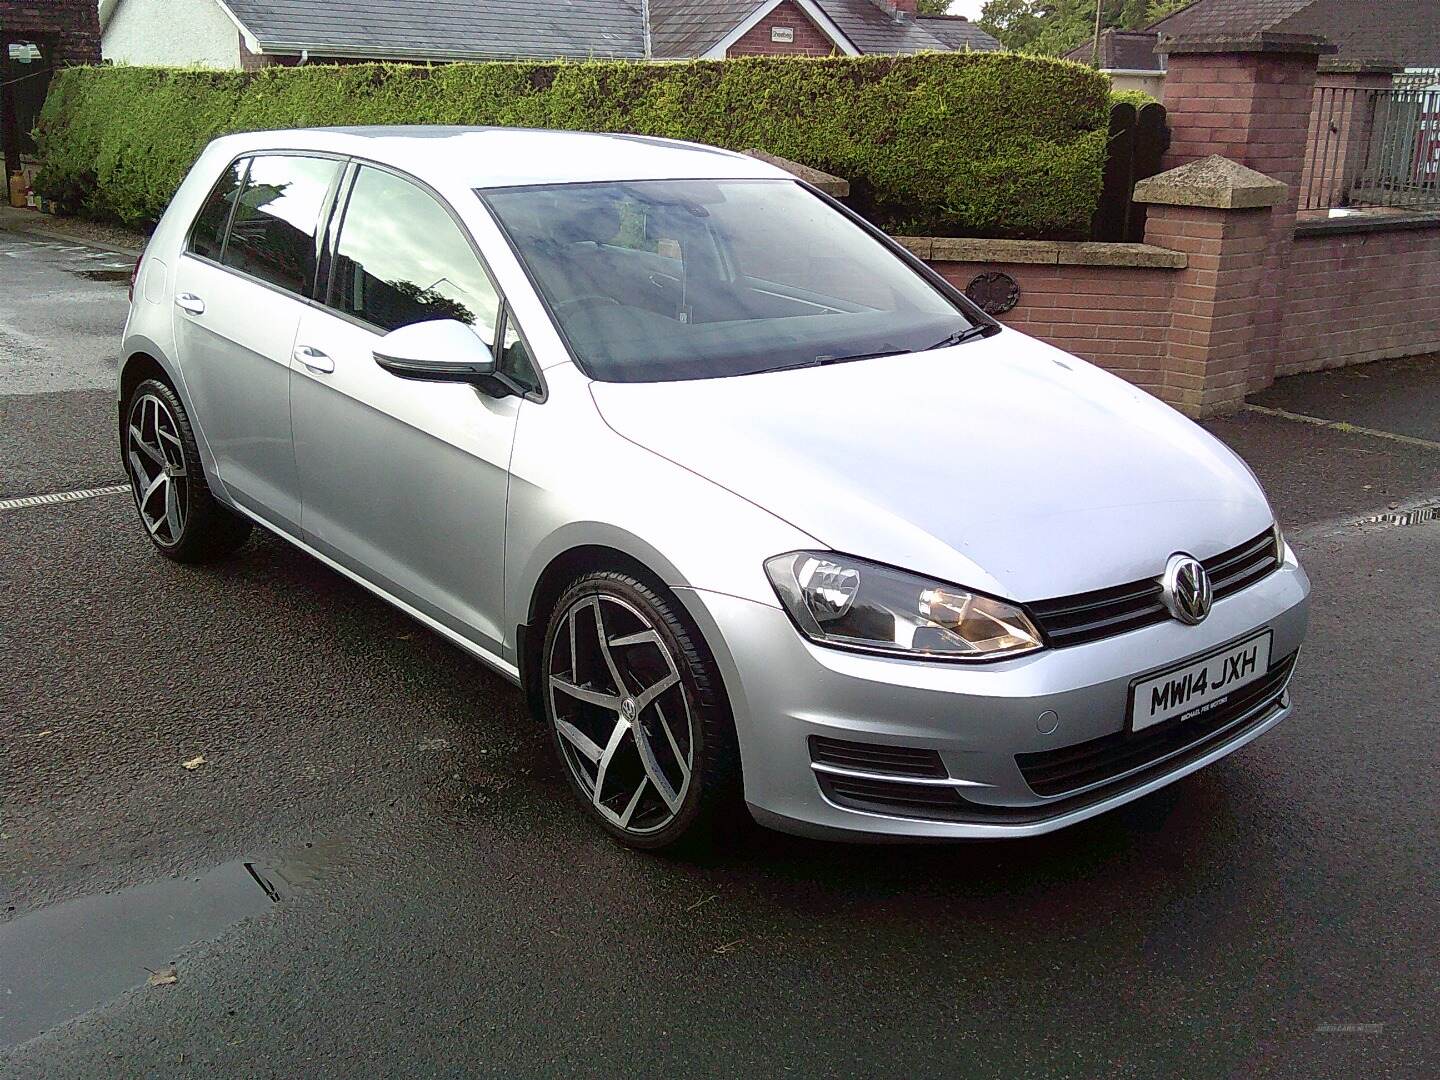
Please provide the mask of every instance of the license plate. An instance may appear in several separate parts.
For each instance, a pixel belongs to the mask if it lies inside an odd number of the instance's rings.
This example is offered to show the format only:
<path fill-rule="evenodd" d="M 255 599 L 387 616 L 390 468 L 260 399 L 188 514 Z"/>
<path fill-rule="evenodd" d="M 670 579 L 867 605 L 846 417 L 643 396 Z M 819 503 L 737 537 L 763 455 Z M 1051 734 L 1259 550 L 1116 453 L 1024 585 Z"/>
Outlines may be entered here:
<path fill-rule="evenodd" d="M 1130 712 L 1131 731 L 1138 731 L 1170 719 L 1190 720 L 1201 716 L 1222 705 L 1237 690 L 1263 677 L 1268 672 L 1272 638 L 1269 630 L 1203 658 L 1137 682 L 1132 689 Z"/>

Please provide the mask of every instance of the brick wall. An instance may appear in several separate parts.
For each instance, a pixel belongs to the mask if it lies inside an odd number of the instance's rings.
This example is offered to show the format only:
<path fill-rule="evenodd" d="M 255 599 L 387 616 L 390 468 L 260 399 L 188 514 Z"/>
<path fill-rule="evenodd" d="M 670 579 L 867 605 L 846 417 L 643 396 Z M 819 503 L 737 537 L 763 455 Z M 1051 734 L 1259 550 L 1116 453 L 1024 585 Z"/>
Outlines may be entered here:
<path fill-rule="evenodd" d="M 1167 336 L 1171 320 L 1170 309 L 1178 277 L 1175 270 L 1125 267 L 1031 265 L 1002 263 L 984 264 L 932 261 L 931 265 L 962 292 L 978 273 L 994 271 L 1006 272 L 1020 284 L 1021 296 L 1015 308 L 999 317 L 1003 323 L 1091 361 L 1161 397 L 1165 386 Z"/>
<path fill-rule="evenodd" d="M 750 55 L 795 55 L 828 56 L 836 51 L 834 43 L 816 27 L 798 5 L 786 0 L 748 31 L 727 50 L 727 57 Z M 771 30 L 776 27 L 788 28 L 793 31 L 793 42 L 783 43 L 771 41 Z"/>
<path fill-rule="evenodd" d="M 1425 228 L 1394 228 L 1351 231 L 1349 225 L 1302 227 L 1296 237 L 1276 373 L 1282 374 L 1440 351 L 1440 223 L 1435 219 Z"/>
<path fill-rule="evenodd" d="M 53 37 L 55 41 L 55 58 L 62 63 L 98 63 L 101 59 L 97 0 L 0 0 L 0 37 L 8 39 L 29 35 Z"/>

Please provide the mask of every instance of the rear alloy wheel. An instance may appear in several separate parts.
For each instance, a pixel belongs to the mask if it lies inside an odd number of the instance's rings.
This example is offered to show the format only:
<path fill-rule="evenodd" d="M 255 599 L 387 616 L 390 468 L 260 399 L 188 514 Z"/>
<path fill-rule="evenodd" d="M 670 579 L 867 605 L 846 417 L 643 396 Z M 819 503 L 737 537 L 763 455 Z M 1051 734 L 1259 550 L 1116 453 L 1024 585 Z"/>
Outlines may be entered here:
<path fill-rule="evenodd" d="M 646 849 L 666 847 L 711 832 L 713 825 L 738 803 L 738 761 L 728 709 L 714 701 L 719 683 L 711 661 L 702 656 L 672 603 L 632 577 L 601 572 L 576 583 L 562 597 L 547 627 L 543 692 L 546 712 L 556 746 L 574 788 L 600 823 L 621 842 Z"/>
<path fill-rule="evenodd" d="M 126 439 L 127 459 L 137 506 L 143 523 L 152 539 L 161 547 L 174 547 L 183 539 L 185 521 L 189 512 L 189 477 L 176 419 L 165 402 L 153 392 L 136 395 L 132 405 Z"/>
<path fill-rule="evenodd" d="M 215 500 L 209 489 L 190 423 L 174 390 L 159 380 L 148 379 L 136 386 L 127 402 L 122 437 L 123 456 L 141 522 L 160 553 L 180 562 L 200 562 L 228 555 L 246 541 L 251 525 Z"/>

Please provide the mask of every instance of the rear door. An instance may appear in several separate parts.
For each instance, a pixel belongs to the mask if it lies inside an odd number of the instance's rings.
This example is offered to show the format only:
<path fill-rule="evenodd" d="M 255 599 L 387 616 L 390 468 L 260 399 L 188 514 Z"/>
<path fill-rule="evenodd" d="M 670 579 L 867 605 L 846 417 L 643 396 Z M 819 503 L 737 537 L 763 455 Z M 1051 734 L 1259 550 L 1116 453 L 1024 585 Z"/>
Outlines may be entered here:
<path fill-rule="evenodd" d="M 177 346 L 196 415 L 215 457 L 220 480 L 235 501 L 281 529 L 300 534 L 299 486 L 290 431 L 289 371 L 299 320 L 316 283 L 319 227 L 338 182 L 342 164 L 338 159 L 294 154 L 243 157 L 227 168 L 198 217 L 176 271 L 174 313 Z"/>
<path fill-rule="evenodd" d="M 465 230 L 439 196 L 409 178 L 379 167 L 358 165 L 334 223 L 328 304 L 303 313 L 295 349 L 291 393 L 296 456 L 303 493 L 303 522 L 307 543 L 493 654 L 502 654 L 504 535 L 509 459 L 521 397 L 490 397 L 468 384 L 410 381 L 391 374 L 374 362 L 373 351 L 385 332 L 426 320 L 459 319 L 493 349 L 501 297 Z"/>

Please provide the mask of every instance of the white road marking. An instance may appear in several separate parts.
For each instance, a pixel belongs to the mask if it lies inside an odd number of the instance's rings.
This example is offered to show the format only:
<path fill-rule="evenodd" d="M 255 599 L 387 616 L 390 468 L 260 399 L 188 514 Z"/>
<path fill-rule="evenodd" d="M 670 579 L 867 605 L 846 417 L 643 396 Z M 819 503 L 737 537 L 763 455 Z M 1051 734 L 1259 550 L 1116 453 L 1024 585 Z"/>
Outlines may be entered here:
<path fill-rule="evenodd" d="M 1393 441 L 1434 450 L 1440 450 L 1440 442 L 1426 439 L 1298 413 L 1282 409 L 1251 404 L 1245 404 L 1244 410 L 1320 427 L 1325 427 L 1342 432 L 1354 433 Z"/>
<path fill-rule="evenodd" d="M 131 489 L 128 484 L 118 484 L 103 487 L 4 499 L 0 499 L 0 512 L 35 507 L 60 504 L 107 496 L 111 496 L 130 493 Z"/>

